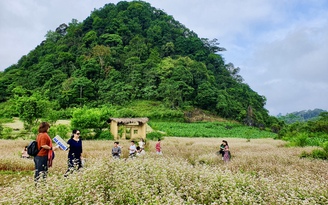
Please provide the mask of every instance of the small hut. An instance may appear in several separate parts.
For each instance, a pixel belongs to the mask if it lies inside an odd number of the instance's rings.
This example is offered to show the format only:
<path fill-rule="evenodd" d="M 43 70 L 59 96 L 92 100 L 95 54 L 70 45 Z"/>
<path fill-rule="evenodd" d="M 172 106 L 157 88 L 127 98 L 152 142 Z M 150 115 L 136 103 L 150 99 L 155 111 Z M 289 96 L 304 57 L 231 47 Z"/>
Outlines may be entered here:
<path fill-rule="evenodd" d="M 111 118 L 107 121 L 110 123 L 110 130 L 115 140 L 122 139 L 130 139 L 141 138 L 145 139 L 146 137 L 146 130 L 148 119 L 149 118 Z"/>

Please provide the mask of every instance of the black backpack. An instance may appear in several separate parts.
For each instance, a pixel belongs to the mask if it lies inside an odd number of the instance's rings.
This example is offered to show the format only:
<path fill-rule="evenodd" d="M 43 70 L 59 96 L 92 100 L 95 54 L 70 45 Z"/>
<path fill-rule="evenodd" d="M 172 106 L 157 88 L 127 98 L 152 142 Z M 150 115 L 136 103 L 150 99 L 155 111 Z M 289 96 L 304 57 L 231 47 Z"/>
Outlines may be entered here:
<path fill-rule="evenodd" d="M 37 141 L 35 140 L 31 142 L 30 143 L 27 148 L 27 151 L 28 155 L 33 156 L 37 156 L 37 154 L 38 154 L 40 150 L 38 148 Z"/>

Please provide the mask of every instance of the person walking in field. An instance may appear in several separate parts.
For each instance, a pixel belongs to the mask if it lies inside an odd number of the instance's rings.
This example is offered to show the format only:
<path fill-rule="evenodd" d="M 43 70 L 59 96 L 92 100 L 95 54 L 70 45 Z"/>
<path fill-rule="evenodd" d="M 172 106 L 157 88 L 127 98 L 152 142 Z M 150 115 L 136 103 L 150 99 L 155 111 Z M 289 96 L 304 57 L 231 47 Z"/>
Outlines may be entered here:
<path fill-rule="evenodd" d="M 39 134 L 38 134 L 36 139 L 38 148 L 40 150 L 36 156 L 34 158 L 35 167 L 35 171 L 34 178 L 35 182 L 39 182 L 38 181 L 41 176 L 42 176 L 44 180 L 47 176 L 48 168 L 52 166 L 52 161 L 54 157 L 54 150 L 58 150 L 58 147 L 53 147 L 52 145 L 52 141 L 49 135 L 48 134 L 50 127 L 49 123 L 45 122 L 42 122 L 39 126 L 38 130 Z"/>
<path fill-rule="evenodd" d="M 157 154 L 161 155 L 162 154 L 161 149 L 161 139 L 158 139 L 158 141 L 155 146 L 156 152 Z"/>
<path fill-rule="evenodd" d="M 69 144 L 68 161 L 68 169 L 65 174 L 66 177 L 70 171 L 71 173 L 75 170 L 73 169 L 80 170 L 78 169 L 82 168 L 82 150 L 83 152 L 82 145 L 82 141 L 80 137 L 80 131 L 78 130 L 74 130 L 73 129 L 71 138 L 68 140 L 67 144 Z"/>
<path fill-rule="evenodd" d="M 222 141 L 224 146 L 224 151 L 223 149 L 224 153 L 223 158 L 224 162 L 226 162 L 226 163 L 230 161 L 230 152 L 228 142 L 225 140 Z"/>

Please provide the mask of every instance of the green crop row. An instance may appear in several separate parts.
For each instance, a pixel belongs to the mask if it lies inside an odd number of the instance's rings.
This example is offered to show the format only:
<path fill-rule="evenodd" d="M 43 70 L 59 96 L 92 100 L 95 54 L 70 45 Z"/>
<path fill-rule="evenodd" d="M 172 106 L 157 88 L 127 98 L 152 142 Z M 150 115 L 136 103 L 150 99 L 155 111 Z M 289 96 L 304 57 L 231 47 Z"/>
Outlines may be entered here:
<path fill-rule="evenodd" d="M 168 122 L 149 122 L 150 126 L 154 129 L 158 131 L 164 132 L 167 136 L 186 137 L 219 137 L 242 138 L 247 138 L 251 139 L 260 138 L 275 138 L 277 134 L 252 127 L 248 127 L 237 123 L 221 122 L 204 122 L 190 123 Z"/>

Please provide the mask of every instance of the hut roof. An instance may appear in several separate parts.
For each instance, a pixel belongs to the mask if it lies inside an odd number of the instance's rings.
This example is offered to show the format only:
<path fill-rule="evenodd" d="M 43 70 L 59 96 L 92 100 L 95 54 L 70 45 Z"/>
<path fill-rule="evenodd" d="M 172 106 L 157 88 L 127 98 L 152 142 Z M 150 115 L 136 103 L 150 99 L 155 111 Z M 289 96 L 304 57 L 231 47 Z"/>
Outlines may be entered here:
<path fill-rule="evenodd" d="M 125 124 L 138 122 L 139 123 L 147 123 L 149 119 L 147 118 L 109 118 L 108 122 L 109 120 L 109 122 L 114 121 L 118 123 L 122 123 Z"/>

